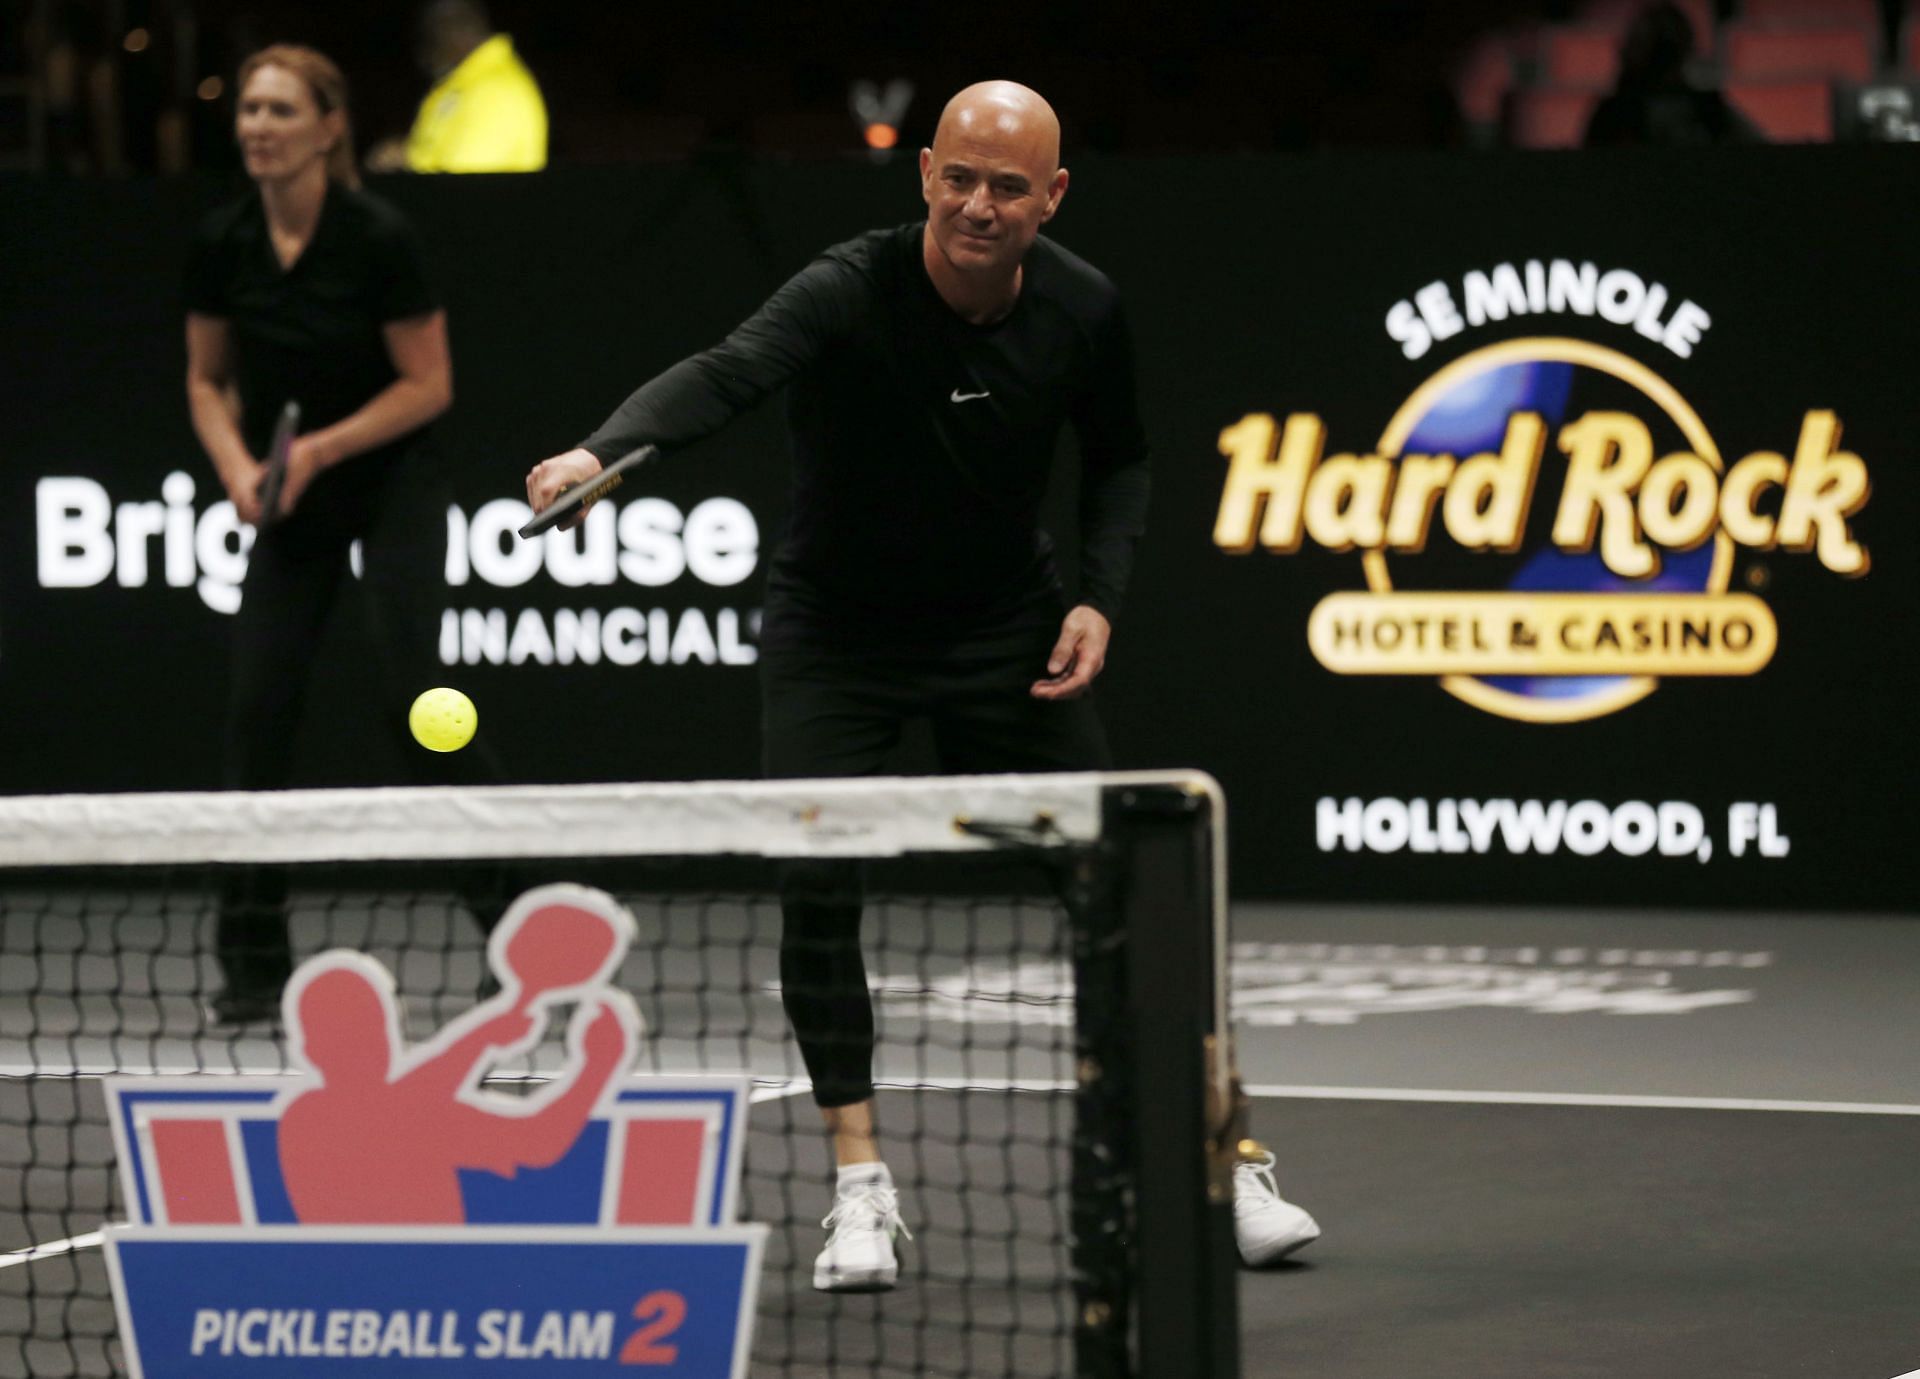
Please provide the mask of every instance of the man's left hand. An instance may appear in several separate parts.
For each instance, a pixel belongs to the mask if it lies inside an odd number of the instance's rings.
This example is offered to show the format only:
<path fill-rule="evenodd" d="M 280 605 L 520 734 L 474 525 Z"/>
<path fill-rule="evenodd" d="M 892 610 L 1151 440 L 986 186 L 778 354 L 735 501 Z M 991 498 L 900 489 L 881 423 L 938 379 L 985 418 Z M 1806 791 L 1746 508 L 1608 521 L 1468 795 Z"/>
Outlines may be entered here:
<path fill-rule="evenodd" d="M 1033 697 L 1044 700 L 1070 700 L 1084 695 L 1103 668 L 1112 628 L 1106 617 L 1090 606 L 1080 605 L 1072 609 L 1064 619 L 1060 636 L 1047 662 L 1048 677 L 1034 683 L 1030 691 Z"/>

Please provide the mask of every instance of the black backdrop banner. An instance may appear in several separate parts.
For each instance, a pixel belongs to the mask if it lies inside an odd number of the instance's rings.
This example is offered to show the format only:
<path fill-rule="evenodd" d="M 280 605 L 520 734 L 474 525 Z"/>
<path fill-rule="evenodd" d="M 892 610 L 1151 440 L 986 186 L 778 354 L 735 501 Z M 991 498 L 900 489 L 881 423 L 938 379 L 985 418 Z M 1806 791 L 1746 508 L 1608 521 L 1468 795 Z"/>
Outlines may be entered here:
<path fill-rule="evenodd" d="M 1920 888 L 1908 793 L 1920 752 L 1905 708 L 1914 680 L 1920 278 L 1909 261 L 1920 169 L 1912 149 L 1874 147 L 1603 154 L 1079 161 L 1054 235 L 1116 278 L 1130 306 L 1155 465 L 1154 511 L 1100 698 L 1122 764 L 1200 766 L 1227 786 L 1240 891 L 1311 898 L 1911 909 Z M 458 398 L 435 433 L 452 480 L 440 659 L 517 780 L 680 779 L 753 775 L 757 758 L 755 651 L 762 576 L 784 514 L 787 449 L 777 403 L 625 485 L 578 535 L 518 544 L 524 470 L 576 442 L 645 377 L 719 337 L 822 246 L 920 210 L 911 160 L 814 164 L 725 161 L 502 178 L 388 180 L 375 187 L 416 219 L 449 310 Z M 0 452 L 0 789 L 16 792 L 210 788 L 217 780 L 226 639 L 246 543 L 186 422 L 178 271 L 191 225 L 230 185 L 0 183 L 0 240 L 9 286 L 0 358 L 8 402 Z M 367 634 L 350 601 L 326 633 L 299 750 L 300 785 L 398 780 Z M 1072 441 L 1049 507 L 1071 571 Z"/>

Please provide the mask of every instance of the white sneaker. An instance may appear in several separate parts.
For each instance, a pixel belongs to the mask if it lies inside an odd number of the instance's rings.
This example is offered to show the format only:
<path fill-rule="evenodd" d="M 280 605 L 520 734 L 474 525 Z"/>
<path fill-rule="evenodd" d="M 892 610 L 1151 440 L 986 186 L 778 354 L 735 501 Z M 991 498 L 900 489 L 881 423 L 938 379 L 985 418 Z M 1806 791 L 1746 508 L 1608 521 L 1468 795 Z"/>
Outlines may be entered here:
<path fill-rule="evenodd" d="M 826 1245 L 815 1261 L 813 1283 L 815 1290 L 831 1292 L 883 1291 L 892 1289 L 897 1281 L 898 1265 L 893 1244 L 895 1233 L 912 1240 L 900 1216 L 897 1195 L 892 1187 L 876 1181 L 847 1186 L 838 1193 L 834 1206 L 821 1224 L 830 1231 Z"/>
<path fill-rule="evenodd" d="M 1270 1152 L 1240 1160 L 1234 1170 L 1235 1238 L 1244 1263 L 1252 1267 L 1270 1263 L 1314 1241 L 1322 1232 L 1310 1213 L 1281 1197 L 1272 1172 L 1276 1161 Z"/>

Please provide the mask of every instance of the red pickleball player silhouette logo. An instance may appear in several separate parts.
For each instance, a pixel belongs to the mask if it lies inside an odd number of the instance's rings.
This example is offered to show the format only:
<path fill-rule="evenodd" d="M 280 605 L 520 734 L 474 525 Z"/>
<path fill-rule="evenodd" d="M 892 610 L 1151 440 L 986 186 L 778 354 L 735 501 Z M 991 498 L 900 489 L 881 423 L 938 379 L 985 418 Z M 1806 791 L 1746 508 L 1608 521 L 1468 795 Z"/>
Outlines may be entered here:
<path fill-rule="evenodd" d="M 511 1178 L 518 1170 L 547 1168 L 563 1158 L 634 1058 L 643 1023 L 631 998 L 610 984 L 637 932 L 632 916 L 604 891 L 566 884 L 537 887 L 514 902 L 490 937 L 487 955 L 502 991 L 409 1050 L 404 1046 L 394 983 L 386 969 L 363 953 L 335 949 L 303 963 L 285 989 L 284 1008 L 292 1055 L 314 1081 L 288 1096 L 279 1123 L 279 1164 L 296 1217 L 302 1224 L 465 1224 L 459 1172 L 478 1169 Z M 505 1056 L 531 1048 L 545 1032 L 552 1005 L 574 1004 L 566 1035 L 568 1060 L 543 1090 L 525 1098 L 486 1094 L 479 1086 L 486 1070 Z"/>

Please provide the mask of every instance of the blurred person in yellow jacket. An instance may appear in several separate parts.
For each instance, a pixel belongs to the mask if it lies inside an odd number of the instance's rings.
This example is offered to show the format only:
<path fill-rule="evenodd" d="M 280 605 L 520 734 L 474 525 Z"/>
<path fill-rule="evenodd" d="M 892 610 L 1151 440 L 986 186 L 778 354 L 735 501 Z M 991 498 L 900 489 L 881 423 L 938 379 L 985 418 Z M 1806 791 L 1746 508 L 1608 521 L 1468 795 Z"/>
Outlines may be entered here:
<path fill-rule="evenodd" d="M 419 27 L 421 63 L 434 79 L 406 140 L 385 140 L 367 158 L 368 170 L 473 173 L 538 171 L 546 165 L 548 126 L 545 104 L 535 78 L 515 51 L 510 36 L 494 32 L 485 7 L 479 0 L 433 0 L 422 10 Z"/>

